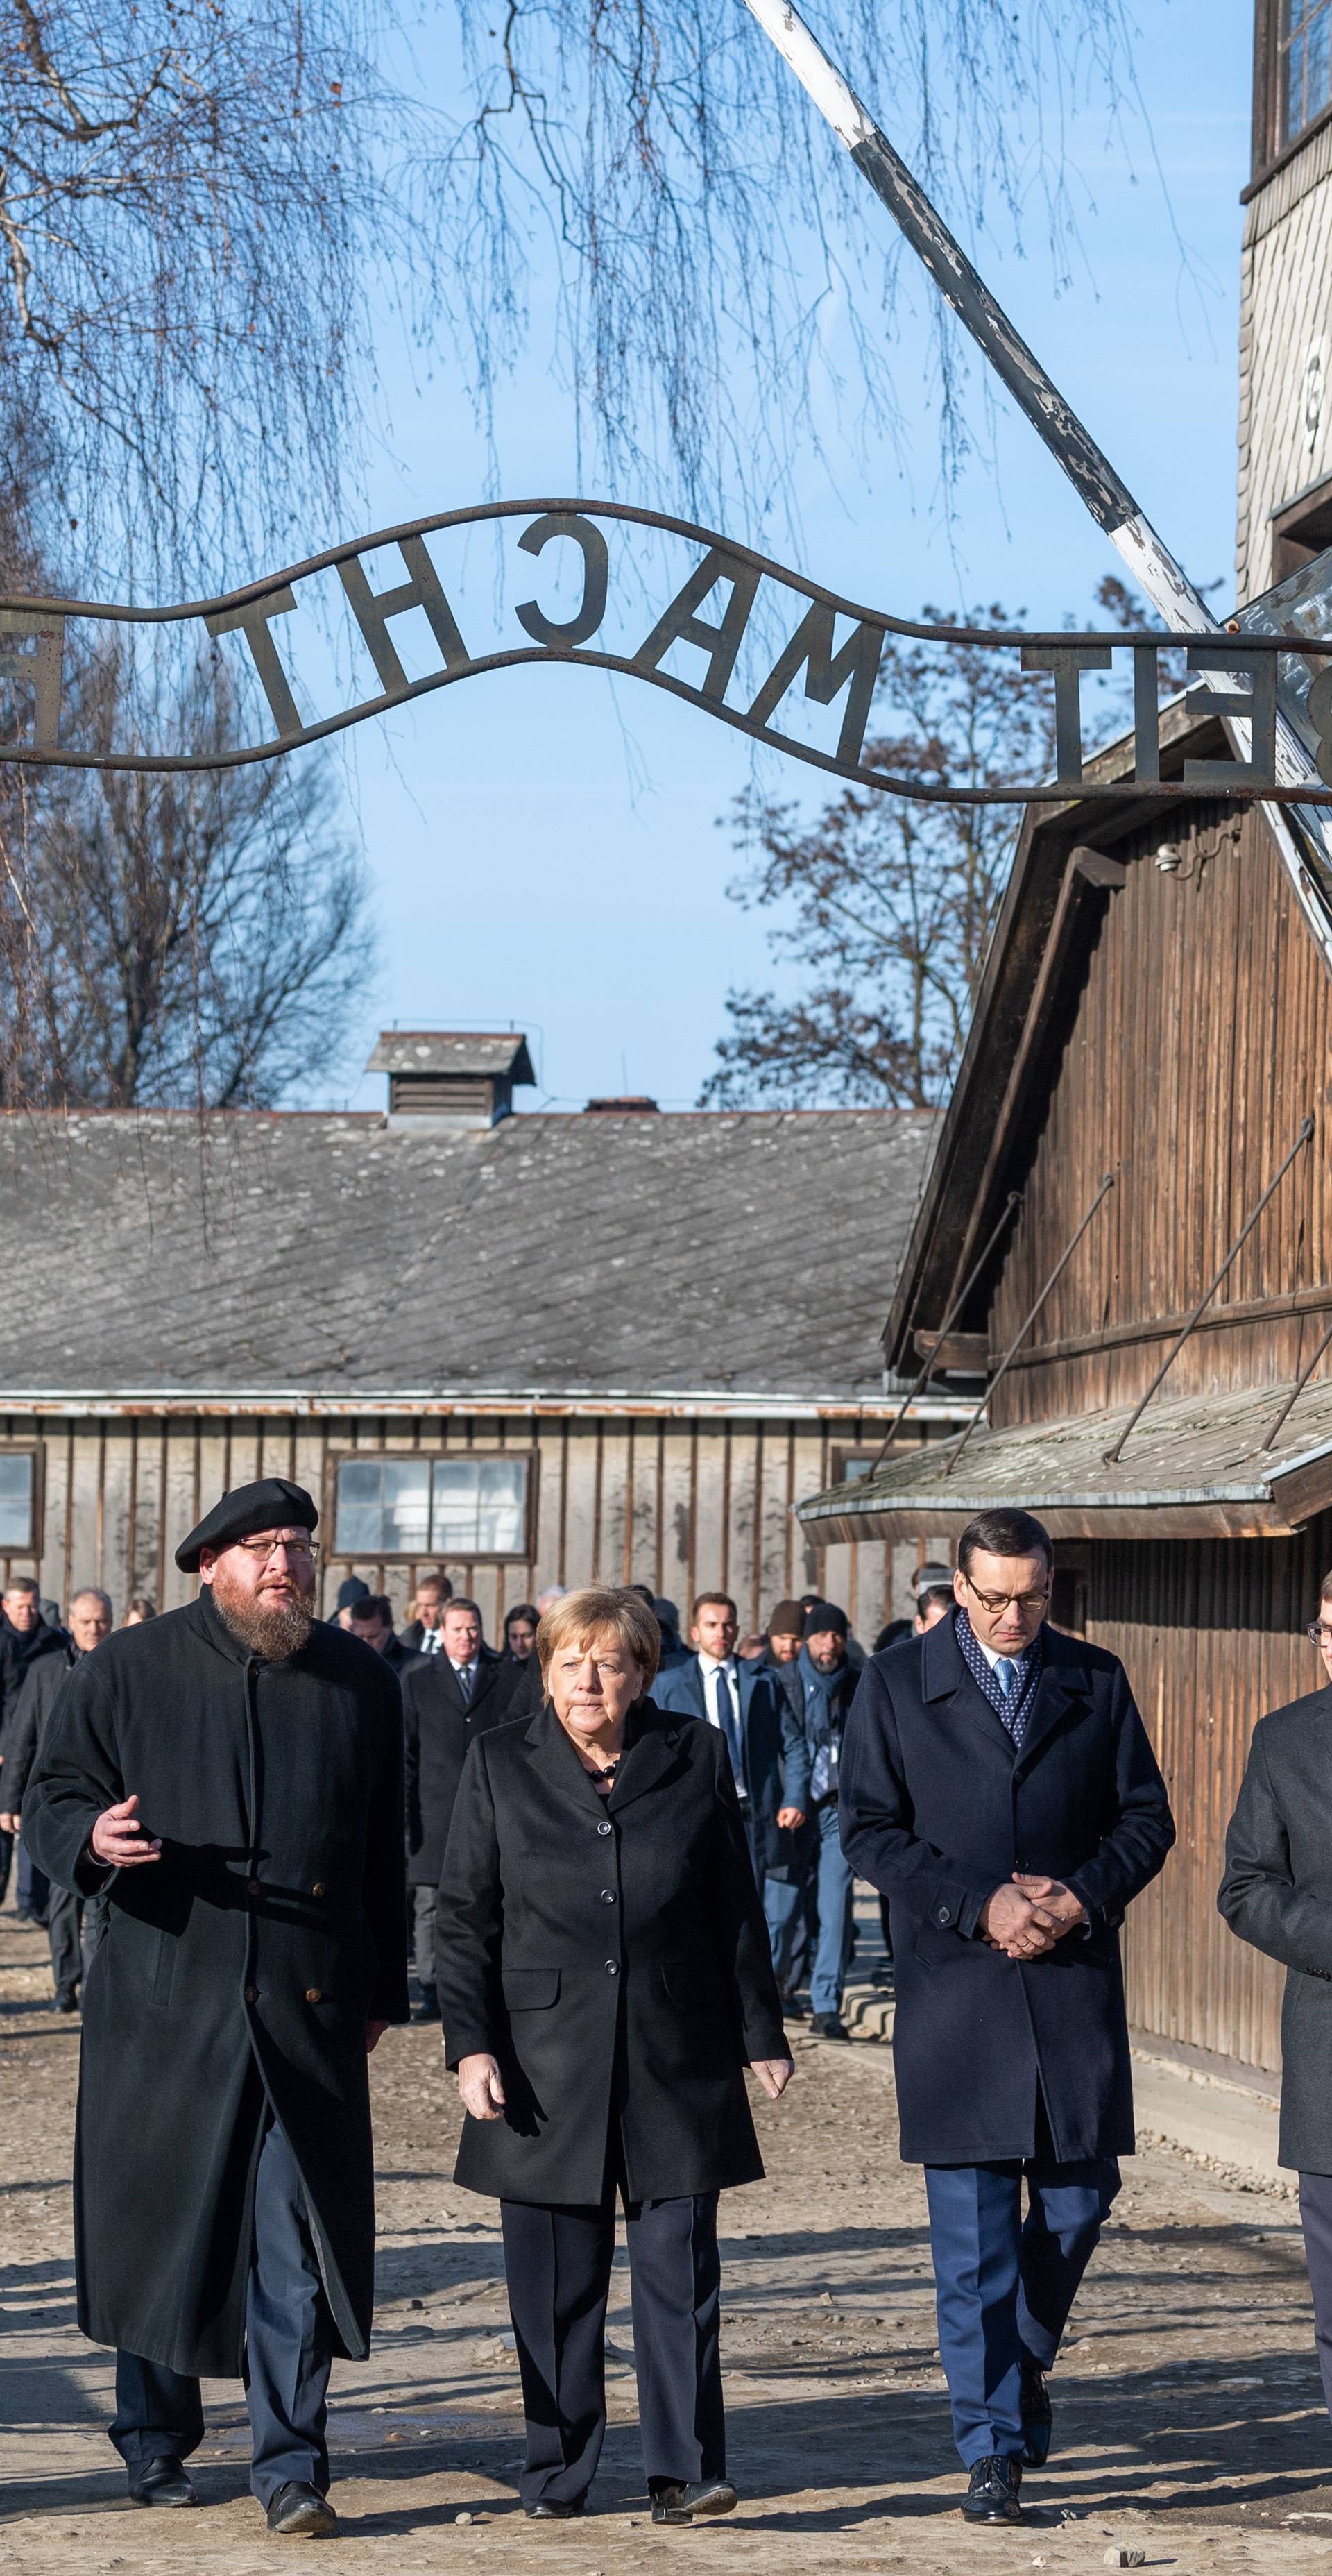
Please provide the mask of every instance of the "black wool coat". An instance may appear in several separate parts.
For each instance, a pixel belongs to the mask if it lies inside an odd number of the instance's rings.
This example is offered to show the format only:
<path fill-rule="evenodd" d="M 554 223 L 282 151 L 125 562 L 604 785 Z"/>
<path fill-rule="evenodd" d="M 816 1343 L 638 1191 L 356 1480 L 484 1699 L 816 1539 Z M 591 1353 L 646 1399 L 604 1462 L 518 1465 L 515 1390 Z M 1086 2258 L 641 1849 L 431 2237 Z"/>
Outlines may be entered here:
<path fill-rule="evenodd" d="M 1324 1688 L 1261 1718 L 1255 1729 L 1237 1804 L 1227 1835 L 1225 1875 L 1218 1896 L 1220 1912 L 1236 1934 L 1285 1966 L 1279 2162 L 1298 2171 L 1332 2175 L 1332 1689 Z"/>
<path fill-rule="evenodd" d="M 1128 1903 L 1160 1871 L 1175 1834 L 1164 1784 L 1121 1663 L 1106 1651 L 1047 1627 L 1043 1670 L 1020 1752 L 966 1666 L 950 1618 L 873 1658 L 865 1669 L 845 1728 L 840 1771 L 840 1832 L 854 1869 L 889 1898 L 896 1988 L 894 2052 L 904 2160 L 929 2164 L 973 2164 L 1031 2155 L 1040 2089 L 1060 2161 L 1102 2158 L 1134 2151 L 1133 2105 L 1118 1933 Z M 1049 1954 L 1022 1964 L 988 1948 L 977 1928 L 981 1908 L 1016 1869 L 1058 1877 L 1082 1897 L 1091 1925 L 1067 1933 Z"/>
<path fill-rule="evenodd" d="M 448 1833 L 465 1760 L 476 1736 L 507 1718 L 515 1680 L 524 1670 L 483 1645 L 480 1651 L 471 1700 L 465 1707 L 453 1667 L 443 1651 L 416 1660 L 401 1674 L 405 1740 L 408 1879 L 410 1885 L 438 1885 Z"/>
<path fill-rule="evenodd" d="M 241 2367 L 254 2174 L 266 2095 L 297 2156 L 342 2352 L 360 2358 L 368 2348 L 373 2300 L 374 2203 L 365 2022 L 407 2019 L 400 1695 L 396 1679 L 373 1649 L 322 1623 L 289 1661 L 270 1665 L 233 1640 L 205 1591 L 194 1604 L 108 1638 L 68 1675 L 23 1806 L 24 1840 L 56 1883 L 84 1894 L 109 1887 L 109 1927 L 85 1982 L 75 2176 L 78 2315 L 84 2333 L 186 2373 L 236 2377 Z M 159 1861 L 108 1874 L 87 1850 L 98 1813 L 134 1791 L 147 1832 L 164 1838 Z"/>
<path fill-rule="evenodd" d="M 630 1712 L 619 1773 L 603 1801 L 550 1707 L 481 1736 L 469 1754 L 446 1851 L 435 1933 L 436 1974 L 448 2064 L 482 2051 L 498 2058 L 509 2103 L 499 2121 L 465 2120 L 455 2179 L 476 2192 L 536 2205 L 598 2203 L 615 2125 L 630 2199 L 692 2196 L 758 2179 L 763 2170 L 743 2075 L 745 2062 L 787 2055 L 769 1947 L 724 1740 L 709 1724 L 657 1709 L 649 1699 Z"/>
<path fill-rule="evenodd" d="M 43 1652 L 27 1665 L 7 1732 L 4 1765 L 0 1775 L 0 1806 L 7 1812 L 20 1812 L 51 1715 L 66 1679 L 80 1658 L 72 1644 L 61 1640 L 55 1652 Z"/>

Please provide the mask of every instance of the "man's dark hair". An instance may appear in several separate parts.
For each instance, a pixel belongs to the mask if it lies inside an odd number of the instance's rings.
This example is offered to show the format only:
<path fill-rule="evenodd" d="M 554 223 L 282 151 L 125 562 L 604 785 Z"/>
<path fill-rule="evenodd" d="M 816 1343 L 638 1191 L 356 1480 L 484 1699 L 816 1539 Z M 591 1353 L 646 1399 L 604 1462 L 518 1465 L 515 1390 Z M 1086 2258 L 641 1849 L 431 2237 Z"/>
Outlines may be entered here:
<path fill-rule="evenodd" d="M 40 1586 L 36 1578 L 23 1575 L 10 1576 L 3 1586 L 3 1592 L 10 1594 L 22 1592 L 37 1597 L 40 1601 Z"/>
<path fill-rule="evenodd" d="M 957 1553 L 958 1563 L 964 1575 L 969 1575 L 975 1553 L 980 1552 L 1008 1558 L 1018 1558 L 1042 1553 L 1049 1568 L 1053 1568 L 1053 1546 L 1047 1531 L 1034 1516 L 1020 1509 L 1000 1507 L 981 1513 L 971 1521 L 959 1539 Z"/>
<path fill-rule="evenodd" d="M 450 1579 L 442 1570 L 432 1569 L 419 1575 L 415 1589 L 417 1597 L 425 1590 L 437 1590 L 446 1600 L 452 1597 L 453 1586 Z"/>
<path fill-rule="evenodd" d="M 738 1606 L 731 1597 L 720 1591 L 710 1590 L 698 1594 L 693 1600 L 691 1618 L 696 1623 L 701 1608 L 709 1605 L 724 1606 L 738 1619 Z"/>
<path fill-rule="evenodd" d="M 353 1625 L 368 1624 L 373 1621 L 381 1622 L 393 1627 L 393 1613 L 391 1601 L 384 1595 L 371 1593 L 351 1605 L 350 1616 Z"/>
<path fill-rule="evenodd" d="M 454 1596 L 444 1604 L 444 1616 L 451 1612 L 461 1611 L 473 1614 L 484 1628 L 483 1615 L 477 1602 L 467 1597 Z"/>
<path fill-rule="evenodd" d="M 917 1613 L 922 1614 L 927 1608 L 937 1606 L 949 1611 L 954 1605 L 954 1596 L 951 1586 L 929 1585 L 922 1588 L 916 1596 Z"/>

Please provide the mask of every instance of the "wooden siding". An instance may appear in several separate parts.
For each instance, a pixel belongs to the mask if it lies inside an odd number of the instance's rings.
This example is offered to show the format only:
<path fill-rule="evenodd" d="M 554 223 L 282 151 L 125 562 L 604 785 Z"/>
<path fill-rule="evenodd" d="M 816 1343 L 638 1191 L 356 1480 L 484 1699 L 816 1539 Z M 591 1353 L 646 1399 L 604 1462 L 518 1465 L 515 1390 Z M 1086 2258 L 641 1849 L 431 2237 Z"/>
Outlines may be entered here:
<path fill-rule="evenodd" d="M 911 1610 L 910 1574 L 923 1556 L 949 1555 L 949 1543 L 927 1530 L 890 1548 L 878 1541 L 815 1549 L 789 1507 L 832 1481 L 834 1449 L 878 1444 L 882 1423 L 747 1420 L 689 1423 L 657 1418 L 357 1418 L 313 1424 L 284 1418 L 136 1417 L 101 1421 L 0 1417 L 0 1439 L 39 1447 L 41 1516 L 38 1555 L 0 1555 L 0 1570 L 36 1574 L 44 1592 L 64 1606 L 79 1583 L 98 1583 L 111 1592 L 118 1620 L 131 1594 L 144 1592 L 165 1610 L 190 1599 L 195 1587 L 171 1562 L 178 1540 L 226 1489 L 263 1472 L 293 1476 L 318 1496 L 327 1533 L 333 1506 L 333 1458 L 339 1453 L 448 1448 L 514 1449 L 536 1455 L 535 1548 L 529 1561 L 446 1563 L 455 1588 L 478 1599 L 489 1636 L 499 1635 L 505 1609 L 552 1583 L 642 1582 L 686 1607 L 696 1590 L 717 1586 L 735 1595 L 744 1629 L 758 1629 L 779 1598 L 821 1588 L 845 1605 L 861 1638 L 870 1644 L 885 1619 Z M 339 1581 L 351 1570 L 389 1594 L 400 1620 L 415 1583 L 414 1565 L 326 1557 L 322 1600 L 330 1608 Z"/>
<path fill-rule="evenodd" d="M 1182 1352 L 1169 1379 L 1171 1394 L 1288 1382 L 1322 1333 L 1332 1301 L 1328 1272 L 1332 1119 L 1327 1094 L 1332 989 L 1260 818 L 1200 806 L 1182 837 L 1184 868 L 1166 875 L 1153 863 L 1157 834 L 1127 847 L 1128 881 L 1091 913 L 1081 972 L 1068 976 L 1065 1021 L 1050 1032 L 1049 1094 L 1025 1174 L 1026 1196 L 989 1316 L 992 1349 L 1006 1348 L 1095 1194 L 1102 1173 L 1114 1169 L 1118 1180 L 1043 1311 L 1033 1340 L 998 1392 L 995 1424 L 1061 1417 L 1136 1398 L 1254 1207 L 1309 1111 L 1319 1125 L 1229 1275 L 1204 1325 Z"/>
<path fill-rule="evenodd" d="M 1255 2067 L 1277 2070 L 1283 1970 L 1231 1934 L 1215 1909 L 1227 1830 L 1255 1723 L 1262 1714 L 1323 1684 L 1322 1663 L 1302 1631 L 1316 1608 L 1320 1579 L 1332 1561 L 1332 1515 L 1290 1540 L 1149 1543 L 1111 1542 L 1086 1549 L 1087 1634 L 1122 1658 L 1155 1743 L 1174 1806 L 1179 1838 L 1161 1876 L 1130 1910 L 1125 1941 L 1129 2018 L 1133 2027 Z"/>

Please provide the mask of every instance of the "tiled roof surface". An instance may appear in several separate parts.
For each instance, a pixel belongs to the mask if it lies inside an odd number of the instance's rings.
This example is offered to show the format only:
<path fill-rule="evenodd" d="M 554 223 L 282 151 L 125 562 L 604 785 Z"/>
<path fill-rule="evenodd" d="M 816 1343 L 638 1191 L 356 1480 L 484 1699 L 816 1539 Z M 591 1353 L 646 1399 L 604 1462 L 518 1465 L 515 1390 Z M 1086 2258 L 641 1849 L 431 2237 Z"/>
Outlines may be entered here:
<path fill-rule="evenodd" d="M 533 1114 L 462 1132 L 357 1114 L 11 1113 L 0 1118 L 0 1393 L 306 1390 L 309 1394 L 734 1390 L 805 1399 L 882 1397 L 880 1331 L 919 1194 L 937 1113 L 868 1110 L 640 1115 Z"/>

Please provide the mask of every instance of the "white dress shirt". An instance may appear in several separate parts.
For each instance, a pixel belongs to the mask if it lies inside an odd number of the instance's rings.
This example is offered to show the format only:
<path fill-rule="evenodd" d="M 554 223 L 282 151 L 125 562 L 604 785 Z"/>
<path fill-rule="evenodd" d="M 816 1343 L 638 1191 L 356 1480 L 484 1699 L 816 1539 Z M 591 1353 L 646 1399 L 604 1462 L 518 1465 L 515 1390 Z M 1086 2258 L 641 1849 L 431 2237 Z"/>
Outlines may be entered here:
<path fill-rule="evenodd" d="M 705 1712 L 709 1723 L 718 1727 L 717 1703 L 719 1687 L 725 1691 L 729 1704 L 729 1723 L 720 1729 L 725 1736 L 737 1786 L 743 1795 L 745 1788 L 743 1746 L 736 1658 L 716 1659 L 699 1648 L 698 1658 L 703 1684 Z"/>

